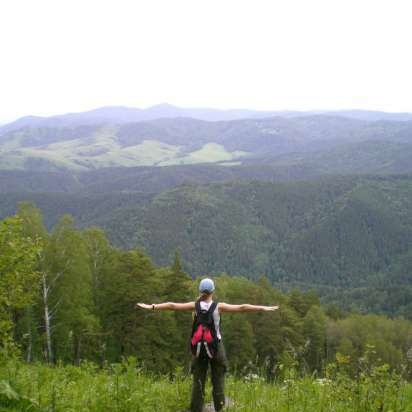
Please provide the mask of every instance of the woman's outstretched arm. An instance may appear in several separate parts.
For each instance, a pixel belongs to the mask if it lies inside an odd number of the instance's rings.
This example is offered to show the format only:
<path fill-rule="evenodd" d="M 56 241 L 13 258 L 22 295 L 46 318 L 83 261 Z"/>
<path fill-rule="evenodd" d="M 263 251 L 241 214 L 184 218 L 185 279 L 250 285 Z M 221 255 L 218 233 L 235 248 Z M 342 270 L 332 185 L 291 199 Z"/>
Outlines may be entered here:
<path fill-rule="evenodd" d="M 185 311 L 193 311 L 195 308 L 195 302 L 180 303 L 170 302 L 165 302 L 167 303 L 153 304 L 136 303 L 136 308 L 140 308 L 154 311 L 157 310 L 164 310 Z"/>
<path fill-rule="evenodd" d="M 262 306 L 246 304 L 234 305 L 229 304 L 225 303 L 219 303 L 218 307 L 219 311 L 224 312 L 248 312 L 269 311 L 267 312 L 278 310 L 280 306 Z"/>

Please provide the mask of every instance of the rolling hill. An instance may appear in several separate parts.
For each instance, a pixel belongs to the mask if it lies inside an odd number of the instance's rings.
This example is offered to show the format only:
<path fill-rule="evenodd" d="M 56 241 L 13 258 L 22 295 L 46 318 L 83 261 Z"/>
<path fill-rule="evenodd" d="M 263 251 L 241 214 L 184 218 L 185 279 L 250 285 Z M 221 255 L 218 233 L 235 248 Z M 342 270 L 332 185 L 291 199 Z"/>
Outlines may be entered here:
<path fill-rule="evenodd" d="M 371 166 L 360 168 L 353 164 L 343 165 L 342 170 L 336 167 L 336 162 L 330 162 L 332 173 L 346 173 L 347 168 L 352 172 L 376 172 L 379 164 L 402 163 L 404 167 L 387 167 L 388 172 L 410 172 L 410 166 L 404 159 L 412 146 L 412 121 L 368 121 L 328 115 L 313 115 L 296 117 L 275 117 L 212 122 L 188 118 L 167 118 L 129 123 L 110 123 L 107 117 L 92 117 L 93 123 L 75 125 L 50 119 L 45 124 L 36 122 L 33 126 L 26 125 L 16 130 L 9 130 L 7 125 L 0 129 L 0 170 L 54 171 L 66 171 L 79 172 L 111 167 L 157 166 L 204 164 L 217 164 L 227 166 L 269 162 L 278 167 L 300 166 L 323 170 L 329 156 L 348 157 L 354 152 L 359 153 L 360 161 L 366 156 Z"/>

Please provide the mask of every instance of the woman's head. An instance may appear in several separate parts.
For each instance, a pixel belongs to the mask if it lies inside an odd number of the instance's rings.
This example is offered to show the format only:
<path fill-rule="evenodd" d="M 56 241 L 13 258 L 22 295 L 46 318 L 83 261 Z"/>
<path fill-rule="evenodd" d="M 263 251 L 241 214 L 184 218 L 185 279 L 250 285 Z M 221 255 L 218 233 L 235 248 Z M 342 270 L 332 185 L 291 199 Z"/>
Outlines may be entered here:
<path fill-rule="evenodd" d="M 199 285 L 200 299 L 206 299 L 211 295 L 212 295 L 215 289 L 215 286 L 213 280 L 209 278 L 202 279 Z"/>
<path fill-rule="evenodd" d="M 213 280 L 209 278 L 202 279 L 199 285 L 199 292 L 202 293 L 206 293 L 211 294 L 215 290 L 215 286 Z"/>

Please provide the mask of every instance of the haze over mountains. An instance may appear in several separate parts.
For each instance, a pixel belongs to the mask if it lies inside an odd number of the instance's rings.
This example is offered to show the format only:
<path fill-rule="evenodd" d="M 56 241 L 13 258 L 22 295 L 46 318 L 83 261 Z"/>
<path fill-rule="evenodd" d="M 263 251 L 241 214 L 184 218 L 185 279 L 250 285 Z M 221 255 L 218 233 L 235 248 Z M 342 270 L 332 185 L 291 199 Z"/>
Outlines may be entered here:
<path fill-rule="evenodd" d="M 329 111 L 325 110 L 311 111 L 296 111 L 292 110 L 276 111 L 263 111 L 243 109 L 231 109 L 225 110 L 209 108 L 183 108 L 165 103 L 144 109 L 116 106 L 103 107 L 88 111 L 76 113 L 71 113 L 49 117 L 31 116 L 22 117 L 14 122 L 8 124 L 6 130 L 8 131 L 27 126 L 34 126 L 38 125 L 45 126 L 72 126 L 99 123 L 114 123 L 118 124 L 152 120 L 163 118 L 170 118 L 185 117 L 208 121 L 224 121 L 251 118 L 278 117 L 298 117 L 319 114 L 374 121 L 379 120 L 405 121 L 412 120 L 412 113 L 394 113 L 364 110 L 349 110 Z"/>

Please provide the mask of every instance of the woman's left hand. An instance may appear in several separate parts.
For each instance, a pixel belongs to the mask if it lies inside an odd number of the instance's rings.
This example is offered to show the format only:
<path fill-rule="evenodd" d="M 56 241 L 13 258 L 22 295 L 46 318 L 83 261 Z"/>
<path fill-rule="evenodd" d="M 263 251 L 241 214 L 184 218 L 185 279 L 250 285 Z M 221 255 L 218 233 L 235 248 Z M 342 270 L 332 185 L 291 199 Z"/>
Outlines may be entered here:
<path fill-rule="evenodd" d="M 279 306 L 269 306 L 265 307 L 264 311 L 275 311 L 279 309 Z"/>

